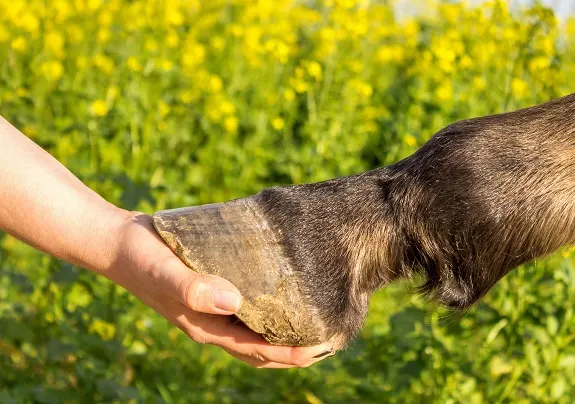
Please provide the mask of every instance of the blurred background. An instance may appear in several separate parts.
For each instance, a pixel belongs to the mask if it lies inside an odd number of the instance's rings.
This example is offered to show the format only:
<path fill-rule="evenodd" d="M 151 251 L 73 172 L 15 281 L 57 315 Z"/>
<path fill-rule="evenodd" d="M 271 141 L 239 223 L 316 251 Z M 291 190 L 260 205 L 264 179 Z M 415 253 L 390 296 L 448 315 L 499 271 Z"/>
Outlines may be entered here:
<path fill-rule="evenodd" d="M 155 210 L 215 202 L 249 195 L 271 185 L 311 182 L 355 173 L 394 162 L 411 154 L 435 132 L 454 120 L 518 109 L 574 92 L 575 62 L 575 24 L 571 2 L 486 1 L 266 0 L 0 0 L 0 113 L 56 157 L 89 186 L 119 206 L 151 213 Z M 413 292 L 416 284 L 399 284 L 376 293 L 362 334 L 349 349 L 309 369 L 271 371 L 251 369 L 216 348 L 197 345 L 120 288 L 103 279 L 42 254 L 0 232 L 0 403 L 126 402 L 139 403 L 419 403 L 570 403 L 575 395 L 575 317 L 575 265 L 569 249 L 515 271 L 498 284 L 481 303 L 462 316 L 433 308 Z"/>

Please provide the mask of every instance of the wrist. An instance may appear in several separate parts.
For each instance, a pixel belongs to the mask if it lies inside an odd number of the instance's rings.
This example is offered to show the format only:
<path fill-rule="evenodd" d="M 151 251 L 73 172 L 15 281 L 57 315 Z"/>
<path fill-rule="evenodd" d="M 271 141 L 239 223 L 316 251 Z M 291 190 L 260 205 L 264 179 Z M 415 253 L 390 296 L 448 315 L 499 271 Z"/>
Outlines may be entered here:
<path fill-rule="evenodd" d="M 86 225 L 88 228 L 92 226 L 89 232 L 90 236 L 88 240 L 78 239 L 85 244 L 78 249 L 79 253 L 78 257 L 73 260 L 73 263 L 104 276 L 109 277 L 121 252 L 124 241 L 123 229 L 133 216 L 132 212 L 116 207 L 111 204 Z"/>

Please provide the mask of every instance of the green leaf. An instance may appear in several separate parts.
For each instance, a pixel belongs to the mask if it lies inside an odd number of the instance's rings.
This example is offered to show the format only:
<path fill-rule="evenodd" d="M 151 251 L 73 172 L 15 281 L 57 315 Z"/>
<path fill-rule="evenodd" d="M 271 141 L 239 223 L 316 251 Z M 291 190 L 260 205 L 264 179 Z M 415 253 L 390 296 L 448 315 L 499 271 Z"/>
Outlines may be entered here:
<path fill-rule="evenodd" d="M 550 335 L 554 336 L 555 335 L 556 335 L 559 328 L 559 323 L 556 317 L 552 316 L 548 316 L 550 317 L 547 317 L 547 329 Z"/>
<path fill-rule="evenodd" d="M 552 399 L 556 400 L 564 396 L 565 391 L 567 386 L 565 379 L 561 378 L 553 382 L 550 389 L 550 394 Z"/>
<path fill-rule="evenodd" d="M 499 334 L 502 329 L 506 327 L 508 323 L 508 319 L 501 319 L 490 331 L 487 336 L 485 343 L 488 345 L 492 343 Z"/>

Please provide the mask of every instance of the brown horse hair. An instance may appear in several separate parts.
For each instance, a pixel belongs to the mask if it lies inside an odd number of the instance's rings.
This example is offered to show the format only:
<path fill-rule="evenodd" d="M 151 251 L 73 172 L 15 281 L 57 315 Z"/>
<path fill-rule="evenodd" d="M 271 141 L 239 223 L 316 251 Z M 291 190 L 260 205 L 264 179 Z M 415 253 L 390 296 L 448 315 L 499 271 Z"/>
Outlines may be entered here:
<path fill-rule="evenodd" d="M 346 344 L 359 330 L 367 312 L 369 296 L 376 290 L 398 279 L 422 275 L 425 281 L 418 289 L 442 305 L 458 310 L 468 309 L 513 268 L 575 242 L 575 93 L 544 104 L 512 112 L 460 121 L 446 127 L 437 133 L 413 155 L 392 165 L 359 174 L 318 183 L 265 189 L 256 196 L 257 203 L 277 233 L 287 256 L 297 270 L 304 293 L 317 310 L 331 337 Z"/>

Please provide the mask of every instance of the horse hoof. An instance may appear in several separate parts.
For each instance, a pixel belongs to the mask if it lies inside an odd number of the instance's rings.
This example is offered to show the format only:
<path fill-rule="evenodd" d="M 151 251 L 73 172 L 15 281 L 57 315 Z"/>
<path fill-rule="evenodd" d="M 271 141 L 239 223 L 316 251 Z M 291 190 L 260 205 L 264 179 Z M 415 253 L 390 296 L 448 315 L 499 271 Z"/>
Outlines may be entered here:
<path fill-rule="evenodd" d="M 288 258 L 284 254 L 281 242 L 260 211 L 252 196 L 228 202 L 162 211 L 153 214 L 153 222 L 156 230 L 169 246 L 188 267 L 200 273 L 216 275 L 226 279 L 236 286 L 243 295 L 243 305 L 235 315 L 251 329 L 260 334 L 271 344 L 294 346 L 310 346 L 325 342 L 324 328 L 315 311 L 304 299 L 299 287 L 299 281 Z"/>

